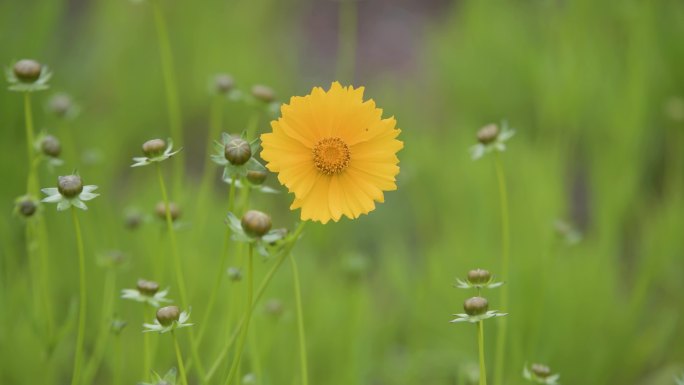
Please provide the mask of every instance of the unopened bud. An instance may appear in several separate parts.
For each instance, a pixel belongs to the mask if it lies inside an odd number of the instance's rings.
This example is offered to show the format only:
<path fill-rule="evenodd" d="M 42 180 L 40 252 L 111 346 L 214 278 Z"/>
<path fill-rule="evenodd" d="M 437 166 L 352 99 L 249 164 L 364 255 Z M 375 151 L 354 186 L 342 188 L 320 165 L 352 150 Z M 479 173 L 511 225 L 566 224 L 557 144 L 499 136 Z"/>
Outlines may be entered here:
<path fill-rule="evenodd" d="M 259 185 L 263 184 L 266 179 L 268 175 L 266 171 L 256 170 L 248 170 L 247 173 L 246 177 L 249 182 L 255 185 Z"/>
<path fill-rule="evenodd" d="M 153 139 L 145 142 L 142 146 L 143 153 L 148 157 L 155 157 L 161 155 L 165 150 L 167 145 L 165 141 L 161 139 Z"/>
<path fill-rule="evenodd" d="M 230 75 L 226 74 L 217 74 L 214 80 L 215 90 L 219 93 L 224 94 L 230 91 L 234 86 L 234 80 Z"/>
<path fill-rule="evenodd" d="M 41 64 L 34 60 L 28 59 L 22 59 L 14 64 L 13 71 L 17 78 L 23 82 L 32 83 L 36 81 L 40 76 L 42 69 Z"/>
<path fill-rule="evenodd" d="M 243 139 L 239 138 L 234 138 L 225 144 L 224 151 L 224 155 L 226 159 L 232 164 L 238 166 L 245 164 L 252 156 L 251 148 L 248 142 Z"/>
<path fill-rule="evenodd" d="M 283 304 L 280 300 L 276 299 L 269 299 L 265 304 L 265 311 L 270 315 L 276 317 L 280 316 L 283 312 L 284 308 Z"/>
<path fill-rule="evenodd" d="M 68 113 L 72 106 L 72 100 L 68 95 L 64 94 L 57 94 L 50 99 L 49 104 L 49 109 L 56 115 L 60 117 L 64 117 Z"/>
<path fill-rule="evenodd" d="M 488 302 L 485 298 L 481 297 L 474 297 L 467 299 L 464 303 L 464 309 L 467 314 L 472 316 L 477 315 L 481 315 L 487 312 L 488 308 Z"/>
<path fill-rule="evenodd" d="M 242 278 L 242 272 L 240 268 L 236 267 L 229 267 L 227 271 L 230 280 L 234 282 L 239 282 Z"/>
<path fill-rule="evenodd" d="M 157 282 L 141 279 L 137 281 L 137 288 L 140 293 L 149 296 L 153 296 L 157 293 L 159 289 L 159 285 Z"/>
<path fill-rule="evenodd" d="M 181 212 L 180 208 L 173 202 L 169 202 L 169 211 L 172 221 L 176 220 L 181 216 Z M 158 217 L 163 220 L 166 220 L 166 206 L 163 201 L 156 204 L 155 211 Z"/>
<path fill-rule="evenodd" d="M 82 192 L 83 188 L 82 180 L 80 176 L 76 175 L 70 175 L 66 176 L 58 176 L 58 190 L 61 195 L 67 198 L 73 198 L 77 196 Z"/>
<path fill-rule="evenodd" d="M 531 365 L 531 369 L 534 374 L 539 377 L 544 378 L 545 378 L 551 375 L 551 371 L 549 367 L 545 365 L 536 363 L 535 363 Z"/>
<path fill-rule="evenodd" d="M 156 313 L 156 317 L 160 324 L 164 326 L 170 326 L 174 321 L 178 321 L 180 316 L 180 309 L 176 306 L 166 306 L 158 309 Z"/>
<path fill-rule="evenodd" d="M 260 237 L 266 234 L 270 230 L 272 225 L 270 216 L 262 212 L 255 210 L 248 210 L 243 216 L 241 220 L 241 225 L 243 230 L 249 235 L 253 237 Z"/>
<path fill-rule="evenodd" d="M 37 210 L 37 206 L 36 202 L 31 199 L 27 198 L 18 202 L 17 205 L 18 212 L 23 216 L 26 217 L 30 217 L 34 215 Z"/>
<path fill-rule="evenodd" d="M 61 145 L 59 140 L 55 136 L 47 135 L 42 138 L 41 144 L 41 149 L 44 154 L 50 157 L 56 158 L 60 155 L 61 151 Z"/>
<path fill-rule="evenodd" d="M 477 139 L 480 143 L 484 144 L 488 144 L 493 142 L 497 139 L 499 132 L 499 127 L 495 124 L 490 124 L 483 127 L 478 131 L 477 135 Z"/>
<path fill-rule="evenodd" d="M 485 284 L 489 282 L 491 278 L 491 274 L 489 271 L 481 269 L 476 269 L 468 272 L 467 278 L 469 283 L 474 285 L 478 285 Z"/>
<path fill-rule="evenodd" d="M 251 91 L 253 96 L 257 99 L 266 103 L 272 102 L 275 98 L 275 94 L 273 90 L 269 87 L 262 85 L 254 85 Z"/>

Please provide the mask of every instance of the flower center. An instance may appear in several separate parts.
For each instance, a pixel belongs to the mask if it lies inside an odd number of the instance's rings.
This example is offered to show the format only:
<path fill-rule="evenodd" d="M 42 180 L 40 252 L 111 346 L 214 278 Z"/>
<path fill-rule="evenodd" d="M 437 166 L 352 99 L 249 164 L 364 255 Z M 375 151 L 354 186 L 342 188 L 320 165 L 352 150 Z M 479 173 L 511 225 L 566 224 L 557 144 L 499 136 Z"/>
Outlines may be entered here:
<path fill-rule="evenodd" d="M 341 173 L 349 165 L 350 159 L 350 151 L 348 145 L 341 139 L 337 137 L 329 137 L 320 140 L 313 148 L 313 157 L 314 163 L 317 169 L 324 174 L 329 175 L 333 175 Z"/>

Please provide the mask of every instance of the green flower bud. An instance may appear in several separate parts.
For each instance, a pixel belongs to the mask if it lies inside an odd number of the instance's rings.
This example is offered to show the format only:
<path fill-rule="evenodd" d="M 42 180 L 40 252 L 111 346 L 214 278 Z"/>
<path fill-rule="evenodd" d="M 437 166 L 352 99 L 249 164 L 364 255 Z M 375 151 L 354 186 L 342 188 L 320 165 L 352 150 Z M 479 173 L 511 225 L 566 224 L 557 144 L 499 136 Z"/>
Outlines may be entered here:
<path fill-rule="evenodd" d="M 259 170 L 248 170 L 246 176 L 248 181 L 253 184 L 255 185 L 259 185 L 263 184 L 266 179 L 268 175 L 267 172 Z"/>
<path fill-rule="evenodd" d="M 251 148 L 248 142 L 243 139 L 239 138 L 234 138 L 227 143 L 224 148 L 224 155 L 226 159 L 232 164 L 238 166 L 245 164 L 252 156 Z"/>
<path fill-rule="evenodd" d="M 464 303 L 464 309 L 467 314 L 472 316 L 477 315 L 481 315 L 487 312 L 488 308 L 488 302 L 485 298 L 481 297 L 474 297 L 467 299 Z"/>
<path fill-rule="evenodd" d="M 36 202 L 30 199 L 27 198 L 22 200 L 17 203 L 18 211 L 21 215 L 28 218 L 29 217 L 33 216 L 37 210 L 37 206 Z"/>
<path fill-rule="evenodd" d="M 152 139 L 145 142 L 142 146 L 143 153 L 148 157 L 155 157 L 161 155 L 165 150 L 167 145 L 165 141 L 161 139 Z"/>
<path fill-rule="evenodd" d="M 551 371 L 549 367 L 545 365 L 536 363 L 535 363 L 531 365 L 531 371 L 537 376 L 543 378 L 549 377 L 551 375 Z"/>
<path fill-rule="evenodd" d="M 170 326 L 174 321 L 178 321 L 180 316 L 180 309 L 176 306 L 166 306 L 158 309 L 156 313 L 156 317 L 160 324 L 164 326 Z"/>
<path fill-rule="evenodd" d="M 15 63 L 13 70 L 16 77 L 23 82 L 32 83 L 36 81 L 40 76 L 42 69 L 41 64 L 34 60 L 28 59 L 22 59 Z"/>
<path fill-rule="evenodd" d="M 127 322 L 124 320 L 116 318 L 116 319 L 112 320 L 111 325 L 111 330 L 115 335 L 119 335 L 127 325 Z"/>
<path fill-rule="evenodd" d="M 157 282 L 144 280 L 145 279 L 139 279 L 137 282 L 137 288 L 140 293 L 149 296 L 153 296 L 157 293 L 159 289 L 159 285 Z"/>
<path fill-rule="evenodd" d="M 485 145 L 491 143 L 497 139 L 499 132 L 499 127 L 495 124 L 490 124 L 483 127 L 478 131 L 477 136 L 477 140 L 481 143 Z"/>
<path fill-rule="evenodd" d="M 219 94 L 224 94 L 230 91 L 234 86 L 234 80 L 230 75 L 226 74 L 217 74 L 214 80 L 214 83 L 216 92 L 221 93 Z"/>
<path fill-rule="evenodd" d="M 181 209 L 173 202 L 169 202 L 169 209 L 172 222 L 176 220 L 181 216 Z M 155 206 L 155 211 L 158 217 L 163 220 L 166 220 L 166 206 L 164 202 L 160 202 Z"/>
<path fill-rule="evenodd" d="M 127 213 L 124 220 L 125 222 L 125 227 L 131 230 L 133 230 L 139 227 L 142 222 L 143 219 L 140 213 L 136 212 L 131 212 Z"/>
<path fill-rule="evenodd" d="M 264 305 L 266 313 L 276 318 L 282 315 L 284 308 L 283 304 L 280 300 L 276 299 L 270 299 Z"/>
<path fill-rule="evenodd" d="M 61 145 L 59 140 L 55 137 L 51 135 L 47 135 L 43 137 L 41 144 L 41 149 L 44 154 L 50 157 L 56 158 L 60 155 L 61 151 Z"/>
<path fill-rule="evenodd" d="M 58 190 L 61 195 L 67 198 L 73 198 L 77 196 L 82 192 L 83 188 L 83 184 L 80 176 L 76 175 L 70 175 L 66 176 L 58 176 Z"/>
<path fill-rule="evenodd" d="M 272 102 L 275 98 L 275 94 L 273 90 L 269 87 L 262 85 L 254 85 L 251 90 L 253 96 L 257 99 L 266 103 Z"/>
<path fill-rule="evenodd" d="M 491 278 L 491 274 L 489 271 L 481 269 L 476 269 L 468 272 L 467 279 L 470 284 L 477 285 L 485 284 L 489 282 Z"/>
<path fill-rule="evenodd" d="M 228 272 L 229 279 L 234 282 L 236 282 L 241 281 L 242 277 L 242 272 L 240 268 L 236 267 L 230 267 L 227 272 Z"/>
<path fill-rule="evenodd" d="M 243 230 L 249 235 L 253 237 L 260 237 L 266 234 L 270 230 L 272 225 L 270 216 L 262 212 L 255 210 L 248 210 L 243 216 L 241 220 L 241 225 Z"/>
<path fill-rule="evenodd" d="M 49 110 L 59 117 L 64 117 L 69 111 L 72 107 L 72 103 L 71 99 L 68 95 L 64 94 L 57 94 L 50 99 L 49 104 Z"/>

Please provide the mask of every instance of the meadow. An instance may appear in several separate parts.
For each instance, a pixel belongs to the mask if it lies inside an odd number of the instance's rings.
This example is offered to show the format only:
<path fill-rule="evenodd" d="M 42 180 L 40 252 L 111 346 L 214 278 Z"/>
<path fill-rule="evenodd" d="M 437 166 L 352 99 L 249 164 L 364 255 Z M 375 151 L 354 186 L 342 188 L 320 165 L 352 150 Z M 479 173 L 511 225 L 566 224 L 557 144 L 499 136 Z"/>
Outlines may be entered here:
<path fill-rule="evenodd" d="M 669 385 L 684 384 L 684 44 L 684 3 L 676 1 L 505 1 L 275 0 L 230 1 L 29 0 L 0 2 L 0 61 L 8 75 L 0 95 L 0 162 L 2 169 L 0 237 L 0 384 L 163 384 L 151 373 L 175 373 L 174 384 L 343 385 L 486 384 L 511 385 L 531 383 Z M 386 182 L 383 203 L 317 207 L 287 187 L 288 157 L 279 157 L 278 124 L 296 112 L 296 96 L 320 97 L 314 86 L 332 94 L 337 80 L 342 86 L 365 87 L 363 100 L 373 99 L 385 119 L 394 117 L 402 146 L 384 141 L 382 170 L 394 170 L 394 152 L 399 159 L 396 190 Z M 57 177 L 76 174 L 100 196 L 81 195 L 87 210 L 41 202 L 50 187 L 55 199 L 77 205 Z M 324 176 L 342 174 L 350 159 L 333 164 L 314 148 L 313 161 Z M 42 65 L 39 80 L 18 79 L 16 62 L 31 58 Z M 175 304 L 190 317 L 164 323 L 156 308 Z M 467 307 L 466 298 L 487 297 L 492 318 Z M 473 269 L 487 269 L 494 277 L 483 282 L 466 278 Z M 44 137 L 51 134 L 61 142 L 56 162 Z M 254 145 L 245 159 L 231 158 L 245 149 L 238 136 Z M 481 128 L 496 124 L 494 138 L 483 138 Z M 259 214 L 243 220 L 248 209 L 267 213 L 272 226 Z M 269 167 L 265 182 L 249 178 L 265 170 Z M 466 322 L 449 322 L 466 310 Z M 176 154 L 163 153 L 171 138 Z M 357 123 L 339 121 L 340 131 Z M 474 146 L 485 152 L 473 160 Z"/>

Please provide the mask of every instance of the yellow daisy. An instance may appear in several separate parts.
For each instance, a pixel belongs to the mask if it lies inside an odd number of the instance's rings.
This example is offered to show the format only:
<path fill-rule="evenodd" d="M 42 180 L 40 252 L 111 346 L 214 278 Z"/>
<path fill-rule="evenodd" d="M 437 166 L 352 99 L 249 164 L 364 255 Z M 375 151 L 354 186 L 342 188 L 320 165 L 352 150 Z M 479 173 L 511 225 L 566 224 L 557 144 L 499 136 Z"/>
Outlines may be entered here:
<path fill-rule="evenodd" d="M 267 169 L 277 173 L 280 183 L 286 186 L 295 196 L 291 209 L 301 208 L 301 219 L 326 223 L 330 220 L 338 221 L 342 215 L 354 219 L 373 210 L 376 202 L 384 202 L 383 192 L 396 189 L 395 178 L 399 171 L 397 153 L 403 146 L 402 142 L 396 139 L 400 132 L 393 117 L 382 119 L 382 110 L 375 107 L 374 100 L 363 101 L 364 88 L 343 87 L 335 81 L 327 92 L 319 87 L 315 87 L 310 94 L 302 97 L 292 97 L 289 104 L 284 104 L 281 109 L 281 118 L 271 123 L 273 132 L 261 135 L 263 149 L 260 156 L 267 162 Z"/>

